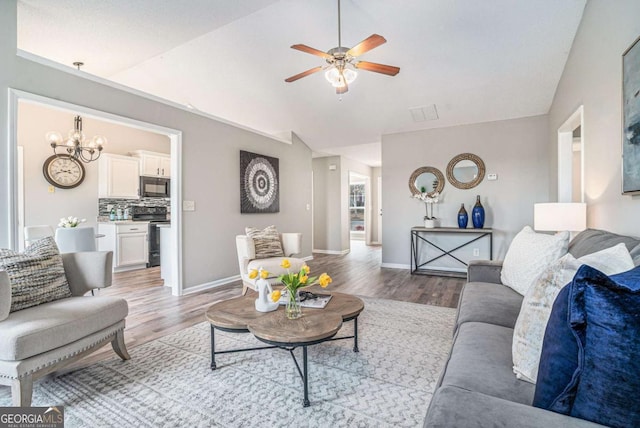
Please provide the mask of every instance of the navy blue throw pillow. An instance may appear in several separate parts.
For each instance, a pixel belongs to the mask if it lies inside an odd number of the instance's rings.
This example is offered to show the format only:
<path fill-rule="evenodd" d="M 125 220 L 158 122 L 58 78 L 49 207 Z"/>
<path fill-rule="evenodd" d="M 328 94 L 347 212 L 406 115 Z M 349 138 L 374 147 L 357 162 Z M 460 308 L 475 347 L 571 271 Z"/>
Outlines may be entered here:
<path fill-rule="evenodd" d="M 538 370 L 538 375 L 533 403 L 533 406 L 569 415 L 575 394 L 575 390 L 578 362 L 578 343 L 568 322 L 568 306 L 571 283 L 560 291 L 552 307 L 545 333 Z"/>
<path fill-rule="evenodd" d="M 578 341 L 578 369 L 575 377 L 579 378 L 575 390 L 575 395 L 570 415 L 614 427 L 640 426 L 640 329 L 640 266 L 627 272 L 609 277 L 599 271 L 588 266 L 583 266 L 577 272 L 571 285 L 569 300 L 569 319 L 570 325 Z"/>

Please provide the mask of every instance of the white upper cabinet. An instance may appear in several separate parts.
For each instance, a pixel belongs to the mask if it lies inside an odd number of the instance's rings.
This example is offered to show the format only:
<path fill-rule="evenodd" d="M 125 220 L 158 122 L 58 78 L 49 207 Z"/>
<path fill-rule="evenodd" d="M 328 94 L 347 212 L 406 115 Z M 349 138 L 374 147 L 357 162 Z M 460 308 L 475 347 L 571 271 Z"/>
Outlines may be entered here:
<path fill-rule="evenodd" d="M 131 155 L 139 159 L 140 167 L 140 175 L 146 176 L 170 178 L 171 174 L 170 165 L 170 155 L 142 150 L 138 150 L 131 153 Z"/>
<path fill-rule="evenodd" d="M 139 162 L 137 158 L 103 153 L 98 161 L 99 193 L 99 198 L 112 198 L 135 199 L 139 199 Z"/>

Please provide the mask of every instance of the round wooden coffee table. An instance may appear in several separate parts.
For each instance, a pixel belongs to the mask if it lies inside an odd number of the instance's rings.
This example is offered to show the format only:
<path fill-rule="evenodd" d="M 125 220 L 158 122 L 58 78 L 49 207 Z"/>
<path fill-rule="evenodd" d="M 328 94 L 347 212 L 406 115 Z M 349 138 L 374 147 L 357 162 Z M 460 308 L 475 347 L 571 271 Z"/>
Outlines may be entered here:
<path fill-rule="evenodd" d="M 331 293 L 332 298 L 324 309 L 303 308 L 303 316 L 295 320 L 286 319 L 283 305 L 275 311 L 266 313 L 256 312 L 254 305 L 256 293 L 219 302 L 209 307 L 204 315 L 211 326 L 211 370 L 217 369 L 215 355 L 229 353 L 278 348 L 289 351 L 304 384 L 303 407 L 311 405 L 308 398 L 308 378 L 307 347 L 330 340 L 354 339 L 353 351 L 358 352 L 357 318 L 364 308 L 364 302 L 357 297 L 341 293 Z M 215 329 L 223 331 L 237 333 L 251 333 L 259 340 L 271 346 L 215 351 Z M 340 329 L 343 322 L 354 320 L 354 334 L 350 336 L 334 337 Z M 303 365 L 301 370 L 293 352 L 298 346 L 303 348 Z"/>

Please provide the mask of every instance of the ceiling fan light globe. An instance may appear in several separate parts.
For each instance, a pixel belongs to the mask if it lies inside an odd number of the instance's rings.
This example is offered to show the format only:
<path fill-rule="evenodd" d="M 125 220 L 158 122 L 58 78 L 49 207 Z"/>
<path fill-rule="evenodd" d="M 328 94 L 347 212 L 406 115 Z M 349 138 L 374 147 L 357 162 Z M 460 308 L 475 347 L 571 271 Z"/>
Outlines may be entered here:
<path fill-rule="evenodd" d="M 357 77 L 357 73 L 356 71 L 349 68 L 344 68 L 343 73 L 344 78 L 348 84 L 351 84 Z"/>

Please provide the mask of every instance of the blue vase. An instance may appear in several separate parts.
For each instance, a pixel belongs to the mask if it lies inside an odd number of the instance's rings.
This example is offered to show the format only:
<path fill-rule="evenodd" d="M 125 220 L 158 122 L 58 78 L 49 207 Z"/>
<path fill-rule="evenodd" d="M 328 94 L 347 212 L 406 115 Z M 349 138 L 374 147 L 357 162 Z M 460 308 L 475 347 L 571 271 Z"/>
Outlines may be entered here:
<path fill-rule="evenodd" d="M 478 194 L 476 201 L 476 203 L 473 208 L 472 213 L 472 221 L 474 228 L 483 228 L 485 219 L 485 211 L 480 201 L 480 197 Z"/>
<path fill-rule="evenodd" d="M 461 204 L 461 207 L 458 213 L 458 224 L 459 228 L 464 229 L 467 227 L 468 221 L 468 214 L 465 209 L 463 204 Z"/>

